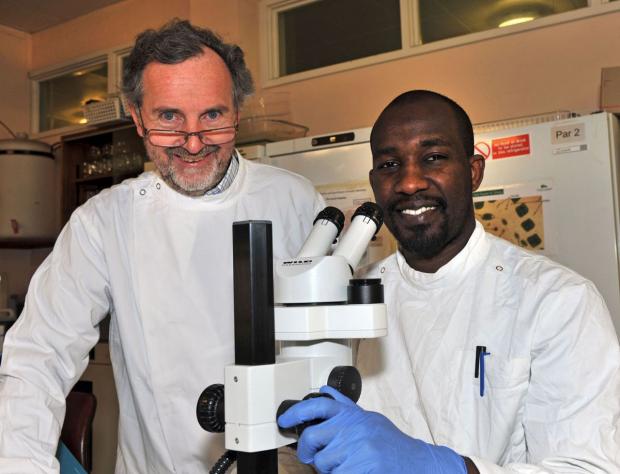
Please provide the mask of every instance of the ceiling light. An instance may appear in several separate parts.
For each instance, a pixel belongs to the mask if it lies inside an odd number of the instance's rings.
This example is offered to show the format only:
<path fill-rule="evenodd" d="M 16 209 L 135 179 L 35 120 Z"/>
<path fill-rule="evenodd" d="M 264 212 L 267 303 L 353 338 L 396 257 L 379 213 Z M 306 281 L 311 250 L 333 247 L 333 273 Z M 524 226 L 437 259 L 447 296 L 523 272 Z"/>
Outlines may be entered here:
<path fill-rule="evenodd" d="M 81 118 L 79 121 L 80 124 L 85 124 L 89 121 L 85 118 Z"/>
<path fill-rule="evenodd" d="M 531 21 L 535 19 L 535 17 L 533 16 L 520 16 L 518 17 L 514 17 L 507 20 L 501 22 L 498 26 L 500 28 L 514 25 Z"/>

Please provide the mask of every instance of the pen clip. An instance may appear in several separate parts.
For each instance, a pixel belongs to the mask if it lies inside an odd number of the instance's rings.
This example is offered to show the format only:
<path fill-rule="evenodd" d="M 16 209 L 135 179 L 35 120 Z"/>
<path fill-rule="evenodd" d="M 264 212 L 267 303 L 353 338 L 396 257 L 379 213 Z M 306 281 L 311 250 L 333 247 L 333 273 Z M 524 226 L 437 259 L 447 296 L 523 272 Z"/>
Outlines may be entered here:
<path fill-rule="evenodd" d="M 483 350 L 485 350 L 484 346 L 476 346 L 475 365 L 475 371 L 474 378 L 479 378 L 480 355 Z"/>

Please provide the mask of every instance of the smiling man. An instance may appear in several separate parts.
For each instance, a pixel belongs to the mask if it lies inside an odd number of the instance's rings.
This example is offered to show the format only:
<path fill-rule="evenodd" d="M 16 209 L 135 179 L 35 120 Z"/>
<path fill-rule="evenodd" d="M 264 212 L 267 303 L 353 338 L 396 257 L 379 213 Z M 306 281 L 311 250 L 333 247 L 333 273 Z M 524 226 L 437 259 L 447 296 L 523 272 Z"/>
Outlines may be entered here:
<path fill-rule="evenodd" d="M 396 97 L 378 117 L 371 134 L 373 166 L 369 176 L 378 204 L 383 208 L 385 223 L 399 242 L 399 251 L 366 271 L 365 278 L 382 278 L 388 310 L 388 337 L 360 341 L 357 362 L 364 381 L 359 406 L 328 387 L 321 389 L 333 398 L 317 398 L 296 404 L 278 419 L 285 428 L 309 420 L 326 420 L 304 430 L 298 444 L 299 460 L 312 464 L 322 473 L 458 474 L 473 473 L 493 474 L 620 473 L 620 350 L 608 310 L 593 283 L 540 255 L 533 254 L 486 233 L 474 217 L 472 195 L 483 179 L 484 159 L 473 152 L 473 129 L 467 114 L 453 100 L 431 91 L 411 91 Z"/>
<path fill-rule="evenodd" d="M 298 252 L 324 203 L 307 179 L 285 171 L 244 160 L 234 148 L 242 101 L 254 88 L 240 47 L 224 43 L 215 33 L 176 19 L 162 28 L 141 33 L 125 63 L 124 88 L 136 126 L 157 169 L 101 192 L 75 211 L 56 242 L 55 249 L 32 277 L 24 311 L 6 337 L 0 372 L 0 474 L 58 473 L 58 464 L 54 457 L 65 412 L 65 397 L 89 363 L 89 353 L 99 338 L 99 323 L 108 313 L 111 317 L 109 343 L 120 409 L 116 469 L 117 474 L 207 473 L 224 451 L 224 435 L 204 432 L 196 420 L 196 402 L 207 385 L 223 382 L 225 365 L 234 363 L 232 223 L 247 220 L 271 220 L 274 258 L 289 258 Z"/>
<path fill-rule="evenodd" d="M 425 101 L 420 98 L 426 95 L 420 92 L 416 95 L 403 96 L 384 111 L 377 121 L 371 135 L 371 148 L 373 156 L 373 168 L 370 173 L 370 179 L 377 202 L 385 211 L 385 223 L 398 241 L 403 254 L 411 266 L 423 272 L 432 273 L 449 261 L 465 246 L 475 227 L 472 198 L 472 191 L 478 188 L 483 178 L 484 158 L 470 152 L 473 148 L 473 138 L 468 135 L 468 120 L 447 102 L 434 99 L 430 93 Z"/>

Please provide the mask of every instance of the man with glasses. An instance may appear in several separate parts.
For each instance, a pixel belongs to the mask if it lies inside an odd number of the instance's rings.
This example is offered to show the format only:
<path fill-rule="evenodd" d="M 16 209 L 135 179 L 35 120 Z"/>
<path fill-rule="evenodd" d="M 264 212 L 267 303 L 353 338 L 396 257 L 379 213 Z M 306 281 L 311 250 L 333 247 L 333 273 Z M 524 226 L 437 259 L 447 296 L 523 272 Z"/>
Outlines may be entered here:
<path fill-rule="evenodd" d="M 223 383 L 224 365 L 234 363 L 232 245 L 232 222 L 252 219 L 272 221 L 274 258 L 285 258 L 297 253 L 324 203 L 307 180 L 283 170 L 246 161 L 237 154 L 234 143 L 239 120 L 239 108 L 254 86 L 239 47 L 224 43 L 210 31 L 176 20 L 157 31 L 149 30 L 139 35 L 124 72 L 124 88 L 135 124 L 158 173 L 147 173 L 100 193 L 78 209 L 60 235 L 52 253 L 38 269 L 31 282 L 24 311 L 7 336 L 0 373 L 0 473 L 58 473 L 54 455 L 64 415 L 66 395 L 88 365 L 90 351 L 99 339 L 98 323 L 109 313 L 111 317 L 109 344 L 120 408 L 116 473 L 206 473 L 224 451 L 223 436 L 203 432 L 196 419 L 196 402 L 202 390 L 212 383 Z"/>

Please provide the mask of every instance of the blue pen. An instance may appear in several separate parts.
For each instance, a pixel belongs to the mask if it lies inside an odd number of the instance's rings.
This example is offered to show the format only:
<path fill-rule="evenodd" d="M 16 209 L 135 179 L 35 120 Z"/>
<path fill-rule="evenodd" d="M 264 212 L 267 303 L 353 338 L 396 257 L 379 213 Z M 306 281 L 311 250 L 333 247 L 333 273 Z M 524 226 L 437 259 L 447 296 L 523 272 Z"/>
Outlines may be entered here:
<path fill-rule="evenodd" d="M 491 355 L 490 354 L 490 352 L 486 352 L 486 348 L 483 348 L 480 359 L 480 396 L 483 397 L 484 395 L 484 391 L 485 387 L 484 383 L 485 377 L 484 379 L 485 367 L 485 356 Z"/>
<path fill-rule="evenodd" d="M 484 382 L 485 364 L 484 357 L 490 355 L 490 352 L 486 352 L 486 346 L 476 346 L 475 371 L 475 378 L 479 378 L 479 385 L 480 389 L 479 392 L 481 397 L 483 397 L 485 388 Z"/>

